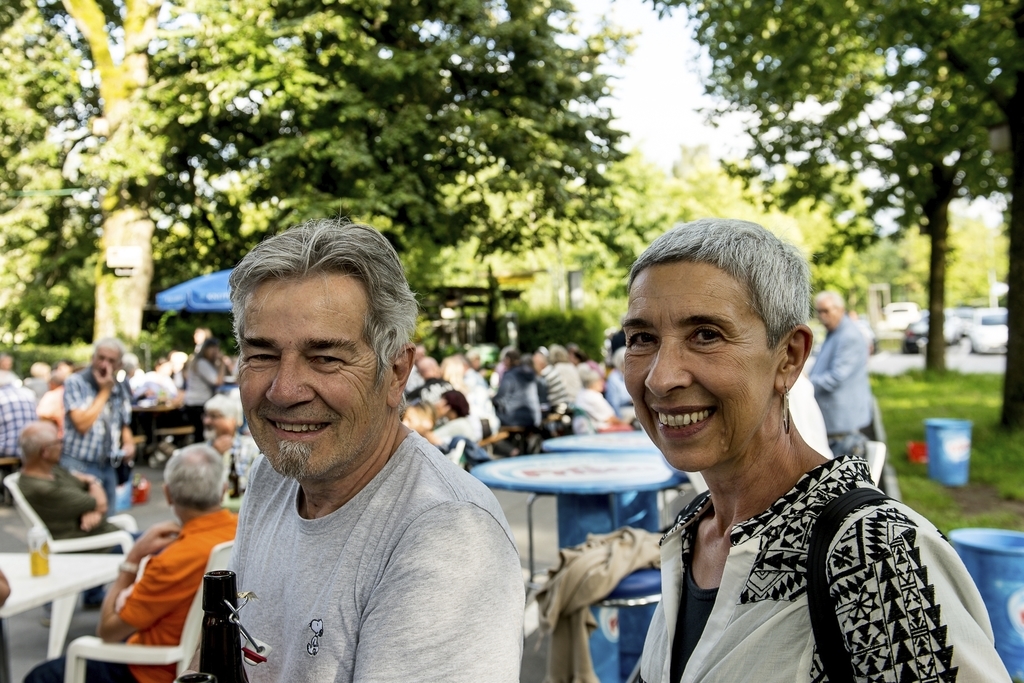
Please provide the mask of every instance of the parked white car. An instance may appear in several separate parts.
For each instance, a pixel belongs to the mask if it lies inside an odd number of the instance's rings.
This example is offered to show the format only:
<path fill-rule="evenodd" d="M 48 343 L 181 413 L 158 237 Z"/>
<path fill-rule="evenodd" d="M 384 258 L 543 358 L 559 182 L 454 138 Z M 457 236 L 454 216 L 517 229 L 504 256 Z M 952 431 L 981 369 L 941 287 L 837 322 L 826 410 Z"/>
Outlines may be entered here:
<path fill-rule="evenodd" d="M 968 334 L 971 346 L 971 351 L 975 353 L 1006 353 L 1008 339 L 1007 308 L 977 308 L 974 313 L 973 323 Z"/>
<path fill-rule="evenodd" d="M 974 316 L 974 307 L 961 306 L 949 309 L 958 321 L 959 325 L 959 339 L 967 338 L 970 330 L 973 324 Z"/>
<path fill-rule="evenodd" d="M 883 307 L 883 320 L 881 324 L 886 330 L 902 332 L 910 325 L 920 320 L 922 314 L 917 304 L 912 302 L 893 302 Z"/>

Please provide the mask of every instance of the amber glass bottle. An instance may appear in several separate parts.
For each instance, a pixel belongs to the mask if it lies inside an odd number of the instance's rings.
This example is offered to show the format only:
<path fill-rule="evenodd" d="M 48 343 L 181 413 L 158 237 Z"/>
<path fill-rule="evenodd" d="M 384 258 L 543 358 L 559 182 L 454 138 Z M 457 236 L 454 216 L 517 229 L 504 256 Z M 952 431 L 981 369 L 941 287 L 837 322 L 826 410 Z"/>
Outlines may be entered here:
<path fill-rule="evenodd" d="M 233 571 L 219 570 L 206 573 L 203 582 L 203 605 L 204 615 L 200 645 L 200 672 L 216 675 L 217 683 L 248 683 L 241 647 L 241 637 L 238 625 L 231 620 L 232 612 L 228 605 L 237 609 L 237 598 L 236 577 Z"/>

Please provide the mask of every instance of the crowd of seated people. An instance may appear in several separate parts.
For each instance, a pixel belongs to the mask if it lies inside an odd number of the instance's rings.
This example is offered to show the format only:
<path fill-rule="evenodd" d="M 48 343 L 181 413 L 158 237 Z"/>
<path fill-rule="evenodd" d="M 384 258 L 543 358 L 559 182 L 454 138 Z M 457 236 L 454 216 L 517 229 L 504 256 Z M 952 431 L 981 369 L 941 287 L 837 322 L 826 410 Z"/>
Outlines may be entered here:
<path fill-rule="evenodd" d="M 478 458 L 503 457 L 539 452 L 542 439 L 569 434 L 635 429 L 632 403 L 622 379 L 623 347 L 617 349 L 608 368 L 590 359 L 577 344 L 553 344 L 526 354 L 513 347 L 503 347 L 493 368 L 488 370 L 482 366 L 480 353 L 473 348 L 465 354 L 453 354 L 438 361 L 418 346 L 414 364 L 415 372 L 407 385 L 405 423 L 447 453 L 462 439 L 469 447 L 463 464 L 471 464 Z"/>

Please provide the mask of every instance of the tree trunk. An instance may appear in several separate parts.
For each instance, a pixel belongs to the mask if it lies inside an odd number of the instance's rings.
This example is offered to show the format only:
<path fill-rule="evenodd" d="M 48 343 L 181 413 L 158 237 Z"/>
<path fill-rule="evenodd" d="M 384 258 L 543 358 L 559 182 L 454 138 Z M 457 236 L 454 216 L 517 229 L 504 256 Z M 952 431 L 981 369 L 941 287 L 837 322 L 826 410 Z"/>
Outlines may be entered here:
<path fill-rule="evenodd" d="M 498 318 L 499 299 L 501 295 L 500 286 L 497 279 L 494 275 L 491 266 L 488 264 L 488 278 L 487 311 L 484 330 L 484 341 L 488 343 L 500 344 Z"/>
<path fill-rule="evenodd" d="M 946 371 L 945 358 L 946 345 L 944 335 L 944 313 L 946 273 L 948 246 L 948 208 L 954 194 L 953 173 L 938 161 L 932 164 L 932 175 L 934 195 L 923 207 L 928 224 L 928 233 L 930 237 L 929 310 L 929 326 L 926 356 L 926 369 L 934 371 Z"/>
<path fill-rule="evenodd" d="M 94 339 L 115 336 L 127 342 L 135 342 L 141 333 L 142 313 L 147 301 L 153 273 L 152 240 L 155 226 L 149 215 L 147 204 L 127 190 L 128 186 L 143 187 L 148 184 L 117 172 L 115 164 L 99 176 L 108 182 L 107 195 L 103 202 L 104 220 L 96 269 Z M 120 130 L 125 119 L 130 116 L 132 100 L 149 79 L 149 45 L 155 37 L 162 0 L 123 3 L 120 38 L 108 32 L 108 19 L 99 0 L 62 0 L 65 8 L 88 43 L 92 62 L 99 81 L 103 122 L 93 121 L 93 133 L 107 140 L 101 144 L 118 149 L 113 140 L 132 135 L 130 131 Z M 129 276 L 118 276 L 106 266 L 107 247 L 138 246 L 141 250 L 141 262 Z M 114 56 L 119 52 L 124 52 L 119 64 Z"/>
<path fill-rule="evenodd" d="M 1024 72 L 1018 72 L 1016 91 L 1007 111 L 1011 134 L 1013 156 L 1009 229 L 1009 270 L 1007 281 L 1009 288 L 1007 299 L 1009 335 L 1008 340 L 1002 416 L 1002 425 L 1015 430 L 1024 429 Z"/>
<path fill-rule="evenodd" d="M 103 226 L 103 234 L 100 241 L 100 252 L 96 270 L 96 304 L 94 322 L 94 339 L 114 336 L 130 344 L 138 339 L 142 325 L 142 312 L 147 302 L 153 274 L 153 266 L 151 244 L 155 226 L 147 211 L 137 205 L 115 207 L 106 216 Z M 142 259 L 139 267 L 134 268 L 130 276 L 117 276 L 113 270 L 106 267 L 106 249 L 112 246 L 141 246 Z"/>

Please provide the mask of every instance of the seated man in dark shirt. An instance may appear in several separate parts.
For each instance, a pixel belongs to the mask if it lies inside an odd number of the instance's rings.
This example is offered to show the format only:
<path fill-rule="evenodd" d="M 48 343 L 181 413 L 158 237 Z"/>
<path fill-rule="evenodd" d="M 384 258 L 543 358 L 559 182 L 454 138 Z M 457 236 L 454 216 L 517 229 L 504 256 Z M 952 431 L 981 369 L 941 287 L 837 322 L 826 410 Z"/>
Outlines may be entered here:
<path fill-rule="evenodd" d="M 26 499 L 46 525 L 55 540 L 90 536 L 118 530 L 116 526 L 106 520 L 108 501 L 103 484 L 94 476 L 67 470 L 59 465 L 63 443 L 57 435 L 57 427 L 50 421 L 35 421 L 25 427 L 19 438 L 24 457 L 19 486 Z"/>

